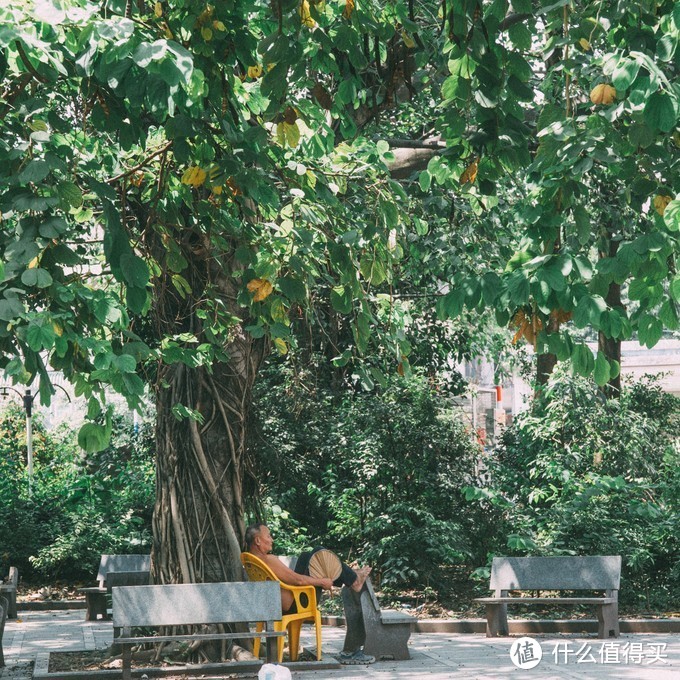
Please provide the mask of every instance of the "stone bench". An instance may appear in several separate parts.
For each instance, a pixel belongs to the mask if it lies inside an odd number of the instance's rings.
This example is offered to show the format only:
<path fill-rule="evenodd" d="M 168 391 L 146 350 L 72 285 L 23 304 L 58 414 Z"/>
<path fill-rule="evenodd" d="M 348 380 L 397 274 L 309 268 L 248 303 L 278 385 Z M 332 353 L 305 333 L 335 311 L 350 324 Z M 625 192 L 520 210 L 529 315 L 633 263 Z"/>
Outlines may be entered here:
<path fill-rule="evenodd" d="M 409 660 L 408 642 L 415 620 L 412 616 L 398 611 L 381 609 L 369 577 L 362 590 L 358 593 L 347 586 L 342 589 L 342 593 L 346 622 L 346 633 L 343 650 L 352 652 L 362 647 L 365 654 L 381 659 Z"/>
<path fill-rule="evenodd" d="M 112 577 L 117 585 L 147 585 L 150 580 L 150 555 L 134 554 L 121 555 L 111 554 L 106 554 L 101 556 L 97 577 L 98 586 L 81 588 L 78 590 L 86 596 L 86 621 L 96 621 L 100 615 L 103 619 L 108 618 L 107 603 L 107 595 L 111 595 L 111 585 L 109 576 L 114 573 L 120 576 Z"/>
<path fill-rule="evenodd" d="M 277 654 L 276 638 L 285 636 L 285 632 L 274 632 L 274 621 L 282 619 L 279 582 L 270 581 L 266 582 L 247 582 L 157 585 L 129 587 L 114 587 L 112 591 L 113 627 L 121 632 L 114 642 L 123 647 L 122 662 L 123 680 L 131 680 L 131 646 L 143 643 L 161 643 L 176 641 L 191 643 L 206 640 L 229 640 L 262 637 L 267 638 L 267 662 L 276 662 Z M 191 634 L 179 633 L 151 635 L 138 629 L 184 626 L 200 626 L 218 624 L 241 624 L 264 621 L 264 632 L 248 631 L 235 633 L 205 632 Z"/>
<path fill-rule="evenodd" d="M 7 618 L 13 619 L 17 619 L 17 593 L 19 576 L 17 567 L 10 567 L 8 576 L 0 586 L 0 596 L 6 597 L 8 604 L 8 608 L 5 613 Z"/>
<path fill-rule="evenodd" d="M 618 593 L 620 582 L 621 556 L 560 556 L 556 557 L 495 557 L 492 563 L 490 587 L 494 592 L 493 597 L 475 598 L 475 601 L 485 605 L 487 622 L 486 637 L 508 636 L 507 609 L 508 604 L 516 605 L 547 604 L 571 605 L 586 604 L 595 606 L 598 620 L 598 638 L 619 637 L 618 604 Z M 543 597 L 537 594 L 533 595 L 509 596 L 508 591 L 584 591 L 604 591 L 604 596 L 592 597 L 569 596 Z"/>
<path fill-rule="evenodd" d="M 8 604 L 8 600 L 0 595 L 0 668 L 5 666 L 3 649 L 2 642 L 5 625 L 6 618 L 7 618 L 6 614 L 9 606 Z"/>

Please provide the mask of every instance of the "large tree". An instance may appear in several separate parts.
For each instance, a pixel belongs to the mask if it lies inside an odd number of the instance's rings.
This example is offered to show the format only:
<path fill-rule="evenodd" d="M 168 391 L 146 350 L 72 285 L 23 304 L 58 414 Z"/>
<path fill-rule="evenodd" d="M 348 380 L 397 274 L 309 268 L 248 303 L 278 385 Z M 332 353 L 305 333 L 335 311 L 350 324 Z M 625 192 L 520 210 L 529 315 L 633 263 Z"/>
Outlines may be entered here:
<path fill-rule="evenodd" d="M 504 325 L 514 320 L 538 348 L 572 360 L 581 372 L 594 366 L 599 381 L 611 376 L 612 366 L 557 329 L 572 316 L 577 327 L 590 324 L 610 337 L 622 337 L 634 327 L 648 345 L 677 320 L 675 309 L 680 287 L 674 268 L 679 207 L 674 139 L 678 93 L 673 78 L 680 17 L 671 3 L 629 6 L 625 3 L 537 6 L 523 2 L 392 2 L 301 0 L 127 3 L 113 0 L 97 6 L 83 0 L 37 0 L 0 8 L 0 149 L 2 282 L 0 288 L 2 368 L 16 382 L 28 384 L 37 376 L 43 401 L 51 396 L 47 366 L 61 370 L 88 401 L 88 421 L 79 434 L 84 448 L 103 448 L 111 427 L 105 407 L 105 387 L 111 386 L 136 406 L 149 383 L 156 396 L 158 493 L 154 525 L 154 566 L 158 582 L 214 580 L 236 578 L 245 511 L 258 481 L 244 449 L 250 394 L 260 362 L 270 349 L 286 354 L 296 345 L 291 320 L 304 314 L 311 322 L 331 309 L 351 326 L 351 343 L 336 347 L 336 363 L 347 363 L 368 352 L 371 337 L 379 337 L 395 371 L 407 371 L 409 347 L 392 311 L 404 258 L 427 259 L 421 237 L 452 255 L 429 272 L 441 317 L 489 306 Z M 603 168 L 616 174 L 639 229 L 598 260 L 593 254 L 601 232 L 587 194 Z M 629 296 L 641 303 L 631 311 L 605 300 L 610 282 L 630 283 Z M 400 125 L 401 113 L 419 107 L 419 125 Z M 356 375 L 368 386 L 376 373 L 357 363 Z M 390 119 L 397 138 L 387 142 L 381 124 Z"/>

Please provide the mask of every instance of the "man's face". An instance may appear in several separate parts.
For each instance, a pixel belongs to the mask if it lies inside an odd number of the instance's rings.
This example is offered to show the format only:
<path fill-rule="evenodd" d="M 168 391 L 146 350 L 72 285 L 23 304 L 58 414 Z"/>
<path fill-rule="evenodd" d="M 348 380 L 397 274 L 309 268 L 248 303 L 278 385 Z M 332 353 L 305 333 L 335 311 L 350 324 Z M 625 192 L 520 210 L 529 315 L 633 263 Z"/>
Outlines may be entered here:
<path fill-rule="evenodd" d="M 262 526 L 256 540 L 258 547 L 263 553 L 268 553 L 272 550 L 273 546 L 273 539 L 271 535 L 270 531 L 267 526 Z"/>

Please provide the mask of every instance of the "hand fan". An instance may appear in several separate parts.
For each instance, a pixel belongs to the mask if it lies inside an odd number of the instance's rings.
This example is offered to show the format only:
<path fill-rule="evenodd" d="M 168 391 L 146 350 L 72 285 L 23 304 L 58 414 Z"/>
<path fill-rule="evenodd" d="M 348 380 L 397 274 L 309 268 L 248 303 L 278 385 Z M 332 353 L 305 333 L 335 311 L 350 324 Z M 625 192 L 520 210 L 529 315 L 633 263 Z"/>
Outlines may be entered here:
<path fill-rule="evenodd" d="M 316 552 L 311 556 L 309 564 L 309 572 L 312 577 L 317 578 L 329 578 L 334 581 L 339 577 L 342 571 L 342 567 L 340 558 L 328 549 L 323 549 Z"/>

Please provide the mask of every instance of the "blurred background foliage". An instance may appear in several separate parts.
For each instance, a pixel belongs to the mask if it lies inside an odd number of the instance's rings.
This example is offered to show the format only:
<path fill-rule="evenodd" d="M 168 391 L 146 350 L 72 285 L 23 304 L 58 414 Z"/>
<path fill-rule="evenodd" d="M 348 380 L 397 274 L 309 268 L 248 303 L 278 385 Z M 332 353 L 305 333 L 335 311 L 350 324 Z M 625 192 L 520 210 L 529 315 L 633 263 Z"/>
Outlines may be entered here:
<path fill-rule="evenodd" d="M 447 379 L 439 383 L 425 370 L 391 378 L 368 392 L 349 373 L 338 376 L 324 359 L 311 353 L 303 368 L 283 359 L 271 360 L 258 381 L 255 435 L 250 443 L 265 497 L 258 518 L 270 524 L 278 554 L 293 554 L 318 544 L 333 547 L 347 560 L 370 564 L 381 589 L 394 594 L 417 591 L 451 609 L 466 610 L 473 597 L 486 592 L 492 555 L 621 554 L 624 558 L 621 605 L 635 611 L 670 611 L 680 595 L 680 449 L 680 401 L 649 379 L 627 387 L 618 399 L 605 399 L 592 381 L 559 370 L 503 434 L 495 450 L 481 450 L 464 415 L 451 402 L 463 382 Z M 25 425 L 23 409 L 10 403 L 0 414 L 0 573 L 15 564 L 28 584 L 47 580 L 92 581 L 101 552 L 141 552 L 149 549 L 154 492 L 154 446 L 150 417 L 136 421 L 116 413 L 112 445 L 97 455 L 78 449 L 76 432 L 64 426 L 48 431 L 36 420 L 34 440 L 36 463 L 32 497 L 27 493 Z"/>
<path fill-rule="evenodd" d="M 42 579 L 93 580 L 102 553 L 149 551 L 151 516 L 154 500 L 153 436 L 149 418 L 141 418 L 135 422 L 128 416 L 114 415 L 114 434 L 109 447 L 98 453 L 85 453 L 77 446 L 77 431 L 63 425 L 53 430 L 46 430 L 38 416 L 34 417 L 34 439 L 35 469 L 32 494 L 29 496 L 26 472 L 26 442 L 24 410 L 10 403 L 0 414 L 0 562 L 4 572 L 10 564 L 18 567 L 23 579 L 30 582 Z"/>

